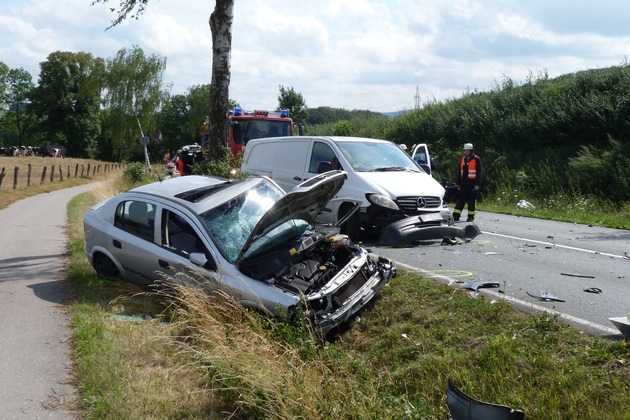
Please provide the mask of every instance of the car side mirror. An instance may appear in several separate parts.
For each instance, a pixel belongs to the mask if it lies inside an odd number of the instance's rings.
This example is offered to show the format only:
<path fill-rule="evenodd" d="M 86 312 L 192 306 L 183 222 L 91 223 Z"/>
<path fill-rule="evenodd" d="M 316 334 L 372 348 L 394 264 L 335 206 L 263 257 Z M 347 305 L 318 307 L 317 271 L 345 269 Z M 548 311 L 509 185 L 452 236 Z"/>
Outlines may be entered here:
<path fill-rule="evenodd" d="M 194 252 L 190 254 L 189 259 L 192 263 L 198 266 L 203 267 L 207 264 L 208 260 L 205 254 L 200 252 Z"/>

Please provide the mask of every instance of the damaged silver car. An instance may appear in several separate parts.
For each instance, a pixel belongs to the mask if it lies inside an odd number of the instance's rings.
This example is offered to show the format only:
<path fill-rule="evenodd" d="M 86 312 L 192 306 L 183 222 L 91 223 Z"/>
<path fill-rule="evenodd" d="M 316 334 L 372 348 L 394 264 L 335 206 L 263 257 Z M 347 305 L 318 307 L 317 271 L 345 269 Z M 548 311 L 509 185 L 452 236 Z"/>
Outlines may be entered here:
<path fill-rule="evenodd" d="M 209 290 L 221 289 L 245 306 L 269 315 L 291 314 L 301 302 L 305 303 L 317 327 L 325 333 L 344 323 L 374 298 L 378 291 L 396 275 L 395 263 L 354 244 L 334 226 L 314 225 L 318 214 L 343 185 L 345 173 L 339 170 L 314 177 L 286 193 L 268 177 L 253 177 L 241 182 L 203 176 L 191 176 L 169 179 L 135 188 L 95 205 L 88 210 L 84 218 L 87 257 L 98 274 L 111 278 L 118 278 L 144 288 L 150 287 L 160 278 L 174 278 L 180 273 L 192 273 Z"/>

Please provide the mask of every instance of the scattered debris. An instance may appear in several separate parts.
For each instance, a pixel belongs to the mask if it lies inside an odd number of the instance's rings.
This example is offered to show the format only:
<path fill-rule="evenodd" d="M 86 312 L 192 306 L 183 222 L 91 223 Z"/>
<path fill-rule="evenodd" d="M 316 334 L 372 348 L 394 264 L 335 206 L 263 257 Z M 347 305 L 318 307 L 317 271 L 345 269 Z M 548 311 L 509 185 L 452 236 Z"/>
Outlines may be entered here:
<path fill-rule="evenodd" d="M 554 236 L 549 235 L 548 237 L 547 235 L 547 239 L 554 239 Z"/>
<path fill-rule="evenodd" d="M 455 420 L 464 419 L 504 419 L 523 420 L 525 417 L 523 411 L 506 406 L 492 403 L 484 402 L 471 397 L 459 390 L 450 378 L 447 381 L 446 393 L 447 395 L 447 404 L 450 417 Z"/>
<path fill-rule="evenodd" d="M 523 199 L 522 199 L 518 201 L 517 206 L 517 207 L 522 208 L 526 208 L 533 209 L 537 208 L 534 205 L 527 201 Z"/>
<path fill-rule="evenodd" d="M 601 294 L 602 292 L 603 291 L 599 288 L 593 287 L 589 288 L 584 289 L 584 292 L 597 294 Z"/>
<path fill-rule="evenodd" d="M 473 282 L 462 285 L 461 288 L 468 289 L 475 291 L 476 291 L 481 288 L 497 288 L 501 285 L 497 282 L 487 281 L 475 281 L 477 282 Z"/>
<path fill-rule="evenodd" d="M 561 275 L 568 276 L 583 278 L 588 278 L 592 279 L 596 278 L 594 276 L 586 275 L 573 274 L 565 273 L 561 273 Z"/>
<path fill-rule="evenodd" d="M 441 245 L 454 245 L 458 244 L 458 241 L 456 239 L 452 238 L 443 238 Z"/>
<path fill-rule="evenodd" d="M 485 255 L 503 255 L 499 252 L 487 252 L 485 253 L 483 254 Z"/>
<path fill-rule="evenodd" d="M 628 316 L 624 316 L 622 317 L 618 317 L 608 318 L 618 329 L 622 334 L 623 335 L 627 337 L 630 337 L 630 320 Z"/>
<path fill-rule="evenodd" d="M 406 333 L 402 333 L 401 336 L 406 339 L 408 339 L 408 337 Z"/>
<path fill-rule="evenodd" d="M 548 292 L 542 292 L 540 296 L 536 296 L 531 294 L 527 291 L 527 295 L 534 298 L 544 302 L 564 302 L 566 301 L 555 296 Z"/>

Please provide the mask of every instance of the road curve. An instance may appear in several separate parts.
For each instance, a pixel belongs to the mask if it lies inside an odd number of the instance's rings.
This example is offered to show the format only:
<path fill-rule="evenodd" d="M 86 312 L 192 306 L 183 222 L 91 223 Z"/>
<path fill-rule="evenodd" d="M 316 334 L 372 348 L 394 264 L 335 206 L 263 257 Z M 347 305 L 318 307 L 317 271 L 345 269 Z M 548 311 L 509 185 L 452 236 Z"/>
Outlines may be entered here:
<path fill-rule="evenodd" d="M 77 396 L 72 381 L 69 352 L 70 333 L 65 309 L 69 299 L 64 278 L 64 269 L 66 261 L 67 225 L 67 203 L 73 197 L 92 188 L 93 184 L 74 187 L 39 195 L 18 201 L 0 212 L 0 289 L 0 419 L 73 419 L 77 417 L 74 409 Z"/>

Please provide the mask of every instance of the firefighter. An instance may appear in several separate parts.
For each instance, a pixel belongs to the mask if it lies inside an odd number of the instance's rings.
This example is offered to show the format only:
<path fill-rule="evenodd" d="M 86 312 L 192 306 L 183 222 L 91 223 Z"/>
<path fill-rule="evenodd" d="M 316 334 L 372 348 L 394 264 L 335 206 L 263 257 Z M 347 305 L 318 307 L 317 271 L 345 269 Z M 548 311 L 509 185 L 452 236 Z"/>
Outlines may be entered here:
<path fill-rule="evenodd" d="M 468 209 L 467 218 L 468 223 L 474 221 L 476 210 L 476 200 L 481 188 L 482 176 L 482 165 L 480 157 L 475 154 L 471 143 L 466 143 L 463 147 L 464 155 L 461 160 L 459 166 L 457 187 L 458 191 L 458 196 L 453 213 L 453 217 L 455 221 L 459 220 L 465 203 Z"/>

